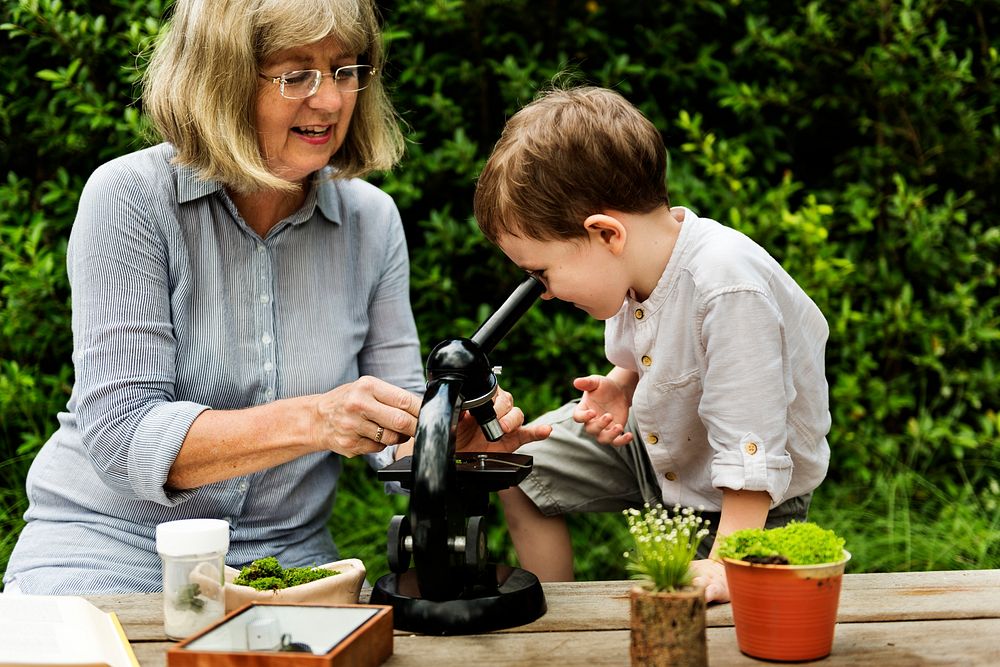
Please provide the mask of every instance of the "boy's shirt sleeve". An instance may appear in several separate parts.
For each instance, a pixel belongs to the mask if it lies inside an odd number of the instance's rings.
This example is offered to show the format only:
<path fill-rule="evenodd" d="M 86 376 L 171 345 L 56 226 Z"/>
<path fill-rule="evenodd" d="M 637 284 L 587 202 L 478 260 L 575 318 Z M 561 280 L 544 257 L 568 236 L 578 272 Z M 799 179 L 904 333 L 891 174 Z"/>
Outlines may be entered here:
<path fill-rule="evenodd" d="M 712 485 L 716 488 L 769 492 L 772 507 L 781 503 L 791 481 L 793 462 L 786 448 L 788 437 L 787 414 L 795 393 L 785 339 L 785 326 L 780 313 L 767 292 L 755 286 L 724 289 L 706 299 L 698 324 L 705 356 L 702 395 L 698 410 L 714 453 L 711 464 Z"/>

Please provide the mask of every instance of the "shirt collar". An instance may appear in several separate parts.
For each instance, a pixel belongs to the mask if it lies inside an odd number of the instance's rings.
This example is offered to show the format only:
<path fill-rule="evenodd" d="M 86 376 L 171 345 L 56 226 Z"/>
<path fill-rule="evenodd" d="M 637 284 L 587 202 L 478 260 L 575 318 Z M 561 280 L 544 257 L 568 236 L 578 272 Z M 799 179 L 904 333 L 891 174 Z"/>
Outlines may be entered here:
<path fill-rule="evenodd" d="M 200 179 L 194 170 L 187 166 L 179 165 L 177 168 L 177 181 L 178 203 L 183 204 L 205 196 L 210 195 L 222 189 L 222 185 L 217 181 L 211 181 Z"/>
<path fill-rule="evenodd" d="M 329 166 L 314 174 L 314 186 L 311 190 L 316 193 L 316 204 L 325 218 L 330 222 L 338 225 L 342 224 L 341 198 L 339 194 L 337 185 L 338 181 L 334 178 L 334 170 Z"/>
<path fill-rule="evenodd" d="M 675 279 L 681 265 L 685 261 L 683 257 L 687 250 L 687 239 L 691 229 L 696 221 L 698 216 L 691 210 L 685 207 L 678 207 L 685 211 L 685 217 L 667 265 L 652 292 L 643 303 L 637 301 L 634 294 L 630 292 L 628 296 L 628 302 L 635 305 L 640 305 L 650 313 L 654 313 L 662 306 L 675 283 Z"/>
<path fill-rule="evenodd" d="M 327 167 L 313 175 L 313 185 L 302 207 L 288 218 L 290 224 L 300 224 L 311 218 L 317 206 L 324 218 L 330 222 L 339 225 L 343 222 L 336 185 L 332 177 L 333 173 L 332 168 Z M 224 189 L 219 181 L 200 179 L 191 167 L 180 165 L 177 169 L 177 182 L 178 202 L 182 204 L 213 194 Z"/>

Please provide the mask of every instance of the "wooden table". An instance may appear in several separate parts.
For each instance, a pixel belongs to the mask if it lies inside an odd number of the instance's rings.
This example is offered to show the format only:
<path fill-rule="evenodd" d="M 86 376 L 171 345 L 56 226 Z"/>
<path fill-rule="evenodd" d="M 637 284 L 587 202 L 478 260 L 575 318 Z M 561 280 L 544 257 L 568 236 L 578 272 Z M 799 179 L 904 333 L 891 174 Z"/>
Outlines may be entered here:
<path fill-rule="evenodd" d="M 879 667 L 926 665 L 1000 666 L 1000 570 L 963 571 L 845 575 L 832 655 L 816 663 L 826 667 L 875 665 Z M 389 667 L 426 666 L 443 667 L 475 665 L 561 667 L 579 665 L 629 665 L 629 630 L 628 581 L 545 584 L 548 611 L 542 618 L 528 625 L 483 635 L 439 637 L 396 632 L 393 657 L 385 664 Z M 117 612 L 142 667 L 165 666 L 165 651 L 172 645 L 163 634 L 161 598 L 159 594 L 124 596 L 97 596 L 89 598 L 102 609 Z M 709 661 L 713 667 L 768 664 L 742 655 L 737 647 L 730 604 L 710 606 L 707 613 Z"/>

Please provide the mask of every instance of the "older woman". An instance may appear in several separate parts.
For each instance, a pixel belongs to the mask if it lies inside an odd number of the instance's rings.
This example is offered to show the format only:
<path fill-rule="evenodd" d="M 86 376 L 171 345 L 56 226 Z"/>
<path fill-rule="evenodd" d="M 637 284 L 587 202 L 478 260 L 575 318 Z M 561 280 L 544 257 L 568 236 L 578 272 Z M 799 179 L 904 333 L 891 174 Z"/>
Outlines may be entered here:
<path fill-rule="evenodd" d="M 379 78 L 382 57 L 380 32 L 371 0 L 251 0 L 224 2 L 177 0 L 168 30 L 155 51 L 145 79 L 144 105 L 166 142 L 114 160 L 96 170 L 83 191 L 67 254 L 73 301 L 75 386 L 57 430 L 36 458 L 29 473 L 27 522 L 3 576 L 9 587 L 25 593 L 66 594 L 156 591 L 162 583 L 153 532 L 159 522 L 192 517 L 224 518 L 232 525 L 228 563 L 238 566 L 271 554 L 288 566 L 328 562 L 338 554 L 326 527 L 343 457 L 364 454 L 377 467 L 411 445 L 423 385 L 418 340 L 408 297 L 408 261 L 402 224 L 391 197 L 356 177 L 392 166 L 400 157 L 403 141 Z M 521 427 L 523 416 L 502 391 L 496 403 L 509 441 L 523 442 L 547 435 L 547 427 Z"/>

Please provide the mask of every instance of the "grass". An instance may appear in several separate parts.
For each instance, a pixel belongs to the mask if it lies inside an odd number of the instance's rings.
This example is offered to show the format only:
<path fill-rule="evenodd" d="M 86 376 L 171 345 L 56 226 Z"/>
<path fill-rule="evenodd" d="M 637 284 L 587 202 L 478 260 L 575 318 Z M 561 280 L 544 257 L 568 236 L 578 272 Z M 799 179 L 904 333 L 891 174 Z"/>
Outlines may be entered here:
<path fill-rule="evenodd" d="M 977 495 L 967 483 L 957 487 L 953 493 L 946 494 L 913 471 L 904 471 L 892 476 L 877 476 L 872 485 L 859 486 L 824 484 L 816 493 L 810 515 L 812 520 L 839 533 L 847 540 L 846 548 L 853 554 L 847 571 L 860 572 L 912 571 L 1000 568 L 1000 486 L 993 480 Z"/>

